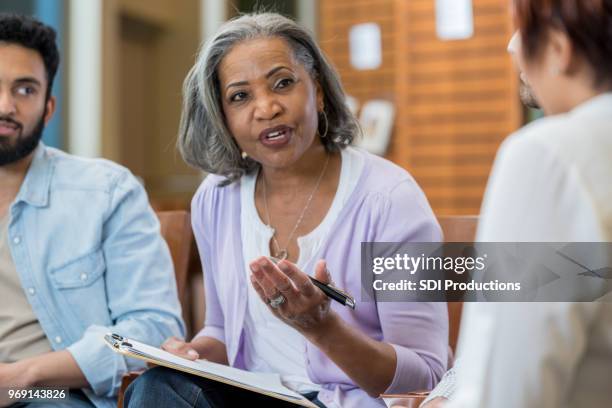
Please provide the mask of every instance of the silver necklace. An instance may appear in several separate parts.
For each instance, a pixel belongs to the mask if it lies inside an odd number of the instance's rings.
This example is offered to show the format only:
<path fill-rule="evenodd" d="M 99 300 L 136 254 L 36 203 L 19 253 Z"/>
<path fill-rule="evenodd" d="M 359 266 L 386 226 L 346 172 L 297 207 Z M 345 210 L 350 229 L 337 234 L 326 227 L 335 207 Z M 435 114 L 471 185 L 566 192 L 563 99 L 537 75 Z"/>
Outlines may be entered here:
<path fill-rule="evenodd" d="M 275 236 L 277 231 L 275 229 L 272 237 L 273 243 L 277 251 L 274 255 L 274 257 L 280 260 L 288 259 L 289 254 L 287 248 L 294 234 L 301 223 L 308 208 L 315 194 L 318 189 L 329 162 L 330 155 L 327 155 L 326 161 L 317 181 L 315 186 L 309 196 L 303 209 L 288 238 L 284 248 L 281 248 Z M 267 220 L 268 227 L 271 227 L 271 217 L 268 208 L 267 195 L 267 191 L 265 179 L 262 174 L 262 179 L 264 200 L 264 204 Z"/>

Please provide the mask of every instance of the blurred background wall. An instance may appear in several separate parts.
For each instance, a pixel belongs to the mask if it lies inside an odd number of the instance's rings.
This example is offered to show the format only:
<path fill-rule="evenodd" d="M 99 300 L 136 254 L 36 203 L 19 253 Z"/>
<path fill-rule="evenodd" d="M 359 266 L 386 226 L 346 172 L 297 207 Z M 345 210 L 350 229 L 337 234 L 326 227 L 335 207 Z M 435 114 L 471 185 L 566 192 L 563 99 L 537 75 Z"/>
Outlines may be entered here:
<path fill-rule="evenodd" d="M 154 206 L 159 209 L 186 208 L 203 175 L 185 165 L 175 149 L 176 134 L 180 115 L 182 81 L 193 63 L 200 43 L 228 18 L 257 9 L 278 11 L 299 21 L 313 31 L 324 50 L 339 71 L 346 90 L 360 107 L 373 99 L 389 101 L 396 108 L 389 145 L 384 155 L 413 174 L 423 187 L 437 215 L 478 213 L 485 185 L 496 150 L 503 138 L 523 124 L 527 117 L 518 100 L 518 76 L 505 49 L 513 30 L 507 3 L 499 0 L 473 0 L 461 3 L 469 5 L 472 34 L 463 39 L 442 39 L 439 34 L 440 7 L 450 3 L 438 0 L 61 0 L 0 0 L 0 10 L 33 14 L 58 29 L 63 64 L 53 91 L 60 101 L 58 114 L 45 131 L 44 142 L 76 154 L 105 157 L 127 166 L 143 181 Z M 371 68 L 357 67 L 351 59 L 356 45 L 350 34 L 353 27 L 374 22 L 380 37 L 380 62 Z"/>
<path fill-rule="evenodd" d="M 517 76 L 506 50 L 507 43 L 513 32 L 507 4 L 498 0 L 473 0 L 473 35 L 467 40 L 441 40 L 436 33 L 436 2 L 432 0 L 334 0 L 321 2 L 320 19 L 320 41 L 340 71 L 346 90 L 362 103 L 371 98 L 388 98 L 396 105 L 396 116 L 391 144 L 386 156 L 411 172 L 425 191 L 437 214 L 477 214 L 486 182 L 496 149 L 503 138 L 520 126 L 522 119 L 518 98 Z M 352 25 L 374 21 L 380 26 L 383 46 L 382 65 L 375 70 L 355 70 L 349 62 L 348 32 Z"/>

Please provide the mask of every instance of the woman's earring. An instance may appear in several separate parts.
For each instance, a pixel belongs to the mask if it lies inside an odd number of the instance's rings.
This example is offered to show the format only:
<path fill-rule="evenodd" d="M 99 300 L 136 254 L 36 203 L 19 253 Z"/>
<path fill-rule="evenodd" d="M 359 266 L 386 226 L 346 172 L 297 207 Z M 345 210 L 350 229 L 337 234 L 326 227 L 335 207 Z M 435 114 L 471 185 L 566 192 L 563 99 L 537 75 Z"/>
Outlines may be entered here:
<path fill-rule="evenodd" d="M 248 154 L 247 153 L 243 151 L 241 154 L 242 159 L 245 160 L 248 158 Z"/>
<path fill-rule="evenodd" d="M 328 137 L 327 136 L 329 125 L 328 121 L 327 116 L 324 110 L 323 110 L 319 113 L 321 113 L 325 121 L 325 131 L 322 135 L 321 133 L 320 136 L 322 138 Z"/>

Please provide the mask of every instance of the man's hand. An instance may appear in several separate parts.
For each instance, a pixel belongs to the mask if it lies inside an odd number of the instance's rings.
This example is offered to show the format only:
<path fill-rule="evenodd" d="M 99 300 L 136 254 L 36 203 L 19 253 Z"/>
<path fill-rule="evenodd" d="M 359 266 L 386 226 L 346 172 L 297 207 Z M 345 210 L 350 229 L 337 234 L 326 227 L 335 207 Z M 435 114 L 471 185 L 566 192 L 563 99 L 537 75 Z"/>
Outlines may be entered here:
<path fill-rule="evenodd" d="M 25 388 L 33 386 L 33 383 L 30 376 L 30 372 L 18 362 L 14 363 L 0 363 L 0 388 L 3 389 L 0 395 L 0 407 L 10 406 L 15 401 L 11 401 L 8 397 L 6 388 Z"/>
<path fill-rule="evenodd" d="M 0 387 L 44 387 L 42 386 L 77 388 L 83 388 L 89 385 L 83 373 L 75 360 L 68 350 L 50 352 L 24 359 L 14 363 L 8 364 L 0 364 Z"/>
<path fill-rule="evenodd" d="M 15 363 L 0 363 L 0 388 L 11 387 L 30 387 L 34 385 L 29 371 L 20 361 Z"/>
<path fill-rule="evenodd" d="M 445 406 L 448 400 L 447 398 L 441 397 L 438 397 L 434 398 L 426 404 L 423 405 L 419 408 L 441 408 Z"/>

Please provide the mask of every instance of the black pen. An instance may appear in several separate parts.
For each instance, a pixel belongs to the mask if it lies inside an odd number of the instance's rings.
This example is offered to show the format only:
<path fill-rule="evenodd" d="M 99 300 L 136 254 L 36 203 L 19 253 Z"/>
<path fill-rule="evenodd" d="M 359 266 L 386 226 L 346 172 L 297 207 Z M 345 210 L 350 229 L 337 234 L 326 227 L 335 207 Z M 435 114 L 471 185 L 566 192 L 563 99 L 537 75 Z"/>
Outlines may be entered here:
<path fill-rule="evenodd" d="M 313 284 L 323 291 L 325 295 L 334 300 L 345 306 L 355 309 L 356 305 L 356 301 L 352 296 L 345 292 L 329 284 L 324 283 L 311 276 L 308 276 Z M 268 257 L 274 264 L 278 264 L 280 260 L 274 257 Z"/>
<path fill-rule="evenodd" d="M 355 309 L 356 303 L 354 299 L 350 295 L 343 291 L 334 287 L 330 284 L 326 284 L 316 279 L 311 276 L 309 277 L 313 284 L 323 291 L 325 295 L 334 300 L 345 306 Z"/>

